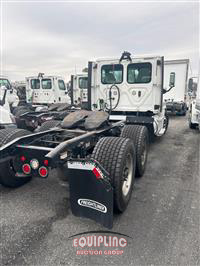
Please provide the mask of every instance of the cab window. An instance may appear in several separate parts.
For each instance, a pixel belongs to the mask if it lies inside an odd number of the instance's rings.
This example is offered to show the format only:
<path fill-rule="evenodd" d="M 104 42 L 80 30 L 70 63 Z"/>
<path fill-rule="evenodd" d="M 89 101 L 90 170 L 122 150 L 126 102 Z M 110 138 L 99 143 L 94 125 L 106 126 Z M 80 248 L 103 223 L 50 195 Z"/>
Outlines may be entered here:
<path fill-rule="evenodd" d="M 119 84 L 123 82 L 123 65 L 119 64 L 110 64 L 108 65 L 103 65 L 101 69 L 101 82 L 104 84 Z"/>
<path fill-rule="evenodd" d="M 11 85 L 8 79 L 0 79 L 0 87 L 3 86 L 4 86 L 8 89 L 12 88 L 11 87 Z"/>
<path fill-rule="evenodd" d="M 32 90 L 36 89 L 40 89 L 40 80 L 38 79 L 31 79 L 31 89 L 34 89 Z"/>
<path fill-rule="evenodd" d="M 42 79 L 42 89 L 51 89 L 52 87 L 52 83 L 51 79 Z"/>
<path fill-rule="evenodd" d="M 66 90 L 65 84 L 63 80 L 58 80 L 58 85 L 60 90 Z"/>
<path fill-rule="evenodd" d="M 132 84 L 139 83 L 149 83 L 151 80 L 152 71 L 152 67 L 151 63 L 132 63 L 134 64 L 129 64 L 127 68 L 127 82 Z"/>
<path fill-rule="evenodd" d="M 88 78 L 86 77 L 80 77 L 79 80 L 79 88 L 82 89 L 87 89 L 88 85 Z"/>

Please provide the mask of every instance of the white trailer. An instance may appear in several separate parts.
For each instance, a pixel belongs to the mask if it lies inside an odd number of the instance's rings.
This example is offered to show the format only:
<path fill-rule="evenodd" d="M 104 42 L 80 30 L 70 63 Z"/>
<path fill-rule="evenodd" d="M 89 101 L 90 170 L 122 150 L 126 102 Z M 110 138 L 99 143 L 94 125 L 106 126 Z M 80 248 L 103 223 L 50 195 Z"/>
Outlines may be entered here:
<path fill-rule="evenodd" d="M 164 63 L 165 68 L 164 71 L 164 88 L 167 88 L 169 79 L 170 73 L 174 72 L 176 75 L 176 84 L 174 88 L 170 90 L 167 94 L 164 95 L 164 101 L 166 102 L 167 112 L 182 115 L 186 115 L 187 107 L 188 96 L 187 85 L 188 81 L 188 77 L 189 59 L 180 59 L 178 60 L 166 60 Z"/>
<path fill-rule="evenodd" d="M 88 87 L 88 74 L 86 73 L 82 73 L 82 74 L 71 75 L 70 92 L 71 100 L 71 104 L 76 105 L 80 105 L 83 109 L 88 107 L 88 95 L 87 91 Z"/>

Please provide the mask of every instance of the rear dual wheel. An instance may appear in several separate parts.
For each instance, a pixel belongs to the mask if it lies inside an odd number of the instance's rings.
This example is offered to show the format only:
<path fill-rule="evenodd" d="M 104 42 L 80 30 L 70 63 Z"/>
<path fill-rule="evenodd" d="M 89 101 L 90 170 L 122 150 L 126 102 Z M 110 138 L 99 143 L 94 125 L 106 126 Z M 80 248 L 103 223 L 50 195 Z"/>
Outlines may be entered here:
<path fill-rule="evenodd" d="M 148 137 L 148 131 L 146 127 L 145 126 L 137 125 L 125 125 L 122 130 L 121 133 L 121 137 L 126 138 L 128 138 L 132 140 L 135 146 L 136 154 L 136 174 L 135 172 L 136 177 L 142 177 L 145 171 L 147 161 L 148 149 L 149 138 Z"/>
<path fill-rule="evenodd" d="M 109 173 L 114 192 L 114 212 L 123 212 L 126 208 L 128 204 L 131 197 L 134 179 L 135 171 L 135 148 L 133 142 L 129 139 L 114 137 L 104 137 L 99 140 L 96 145 L 91 156 L 94 159 L 99 162 L 108 173 Z"/>

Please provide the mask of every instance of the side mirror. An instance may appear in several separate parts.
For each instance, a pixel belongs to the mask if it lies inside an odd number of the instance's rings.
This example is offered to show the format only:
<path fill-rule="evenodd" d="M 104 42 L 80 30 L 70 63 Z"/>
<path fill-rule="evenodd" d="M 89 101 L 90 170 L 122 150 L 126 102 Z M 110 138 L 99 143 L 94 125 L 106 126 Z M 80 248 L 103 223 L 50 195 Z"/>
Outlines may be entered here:
<path fill-rule="evenodd" d="M 175 72 L 171 72 L 170 74 L 169 87 L 171 88 L 175 86 Z"/>
<path fill-rule="evenodd" d="M 193 80 L 194 79 L 190 78 L 188 84 L 188 90 L 192 92 L 193 90 Z"/>

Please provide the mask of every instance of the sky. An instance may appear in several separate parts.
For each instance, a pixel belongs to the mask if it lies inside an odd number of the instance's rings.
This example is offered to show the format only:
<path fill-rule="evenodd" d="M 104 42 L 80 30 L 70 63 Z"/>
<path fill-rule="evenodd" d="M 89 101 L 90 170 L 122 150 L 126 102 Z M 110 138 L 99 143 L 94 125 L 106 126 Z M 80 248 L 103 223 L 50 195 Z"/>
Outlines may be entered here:
<path fill-rule="evenodd" d="M 107 57 L 119 57 L 124 50 L 131 52 L 132 56 L 137 55 L 153 54 L 163 56 L 167 59 L 174 59 L 189 58 L 191 63 L 190 71 L 190 75 L 195 75 L 198 73 L 199 61 L 199 3 L 195 2 L 141 2 L 128 3 L 123 2 L 107 3 L 103 2 L 99 3 L 78 2 L 74 3 L 36 1 L 15 2 L 7 0 L 2 2 L 1 19 L 1 74 L 7 75 L 12 81 L 20 80 L 24 80 L 26 76 L 36 75 L 40 72 L 51 75 L 60 75 L 64 77 L 66 81 L 70 79 L 70 75 L 81 72 L 87 65 L 89 60 Z"/>

